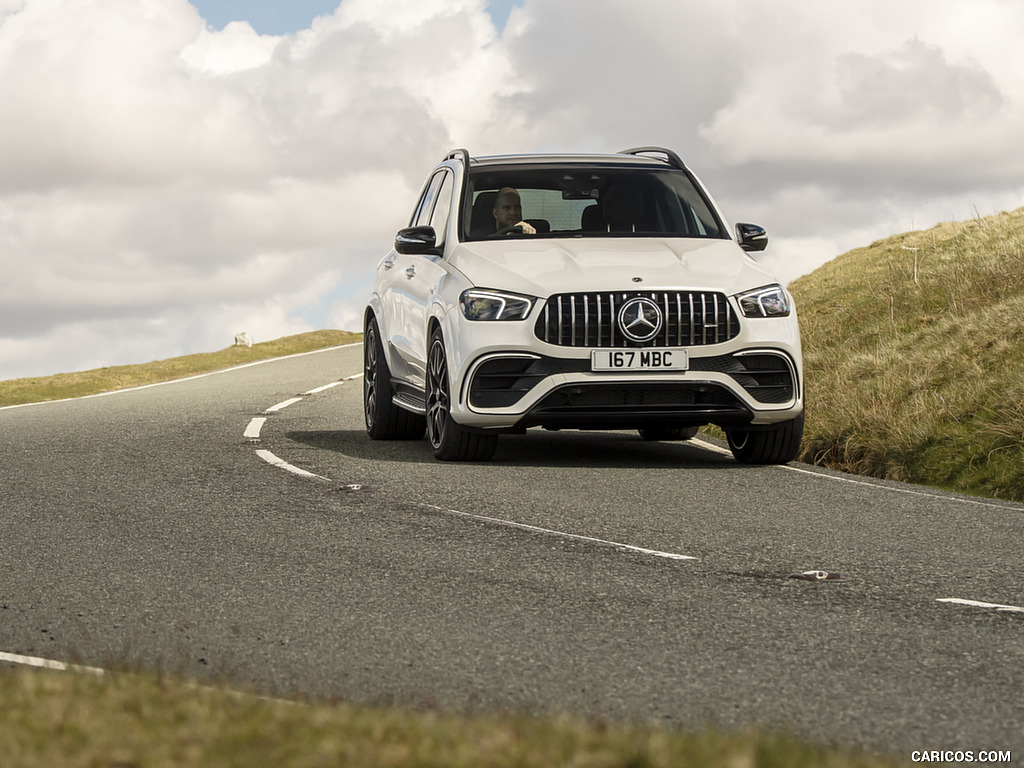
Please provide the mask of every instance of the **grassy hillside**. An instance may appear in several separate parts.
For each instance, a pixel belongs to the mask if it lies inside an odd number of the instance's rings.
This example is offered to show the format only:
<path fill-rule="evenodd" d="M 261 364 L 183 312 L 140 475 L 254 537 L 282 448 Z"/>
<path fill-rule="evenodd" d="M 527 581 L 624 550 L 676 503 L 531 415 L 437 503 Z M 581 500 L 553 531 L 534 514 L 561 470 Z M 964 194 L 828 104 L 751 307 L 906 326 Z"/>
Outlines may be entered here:
<path fill-rule="evenodd" d="M 269 359 L 360 341 L 362 335 L 344 331 L 322 330 L 255 344 L 251 347 L 233 346 L 217 352 L 198 354 L 142 364 L 107 367 L 79 373 L 65 373 L 52 376 L 0 381 L 0 406 L 7 406 L 77 397 L 177 379 Z"/>
<path fill-rule="evenodd" d="M 804 344 L 808 414 L 802 460 L 852 472 L 1005 499 L 1024 500 L 1024 283 L 1024 208 L 1014 212 L 902 234 L 844 254 L 789 286 L 798 303 Z"/>

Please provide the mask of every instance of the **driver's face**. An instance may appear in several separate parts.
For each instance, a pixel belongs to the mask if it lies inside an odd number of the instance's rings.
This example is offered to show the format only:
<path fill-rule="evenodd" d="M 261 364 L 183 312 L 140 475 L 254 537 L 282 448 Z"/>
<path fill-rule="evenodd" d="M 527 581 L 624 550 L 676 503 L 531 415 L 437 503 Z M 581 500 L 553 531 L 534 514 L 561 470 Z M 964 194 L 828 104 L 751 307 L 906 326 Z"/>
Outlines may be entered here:
<path fill-rule="evenodd" d="M 504 193 L 497 199 L 497 203 L 494 209 L 494 214 L 498 230 L 499 228 L 515 226 L 522 221 L 522 208 L 519 195 L 514 193 Z"/>

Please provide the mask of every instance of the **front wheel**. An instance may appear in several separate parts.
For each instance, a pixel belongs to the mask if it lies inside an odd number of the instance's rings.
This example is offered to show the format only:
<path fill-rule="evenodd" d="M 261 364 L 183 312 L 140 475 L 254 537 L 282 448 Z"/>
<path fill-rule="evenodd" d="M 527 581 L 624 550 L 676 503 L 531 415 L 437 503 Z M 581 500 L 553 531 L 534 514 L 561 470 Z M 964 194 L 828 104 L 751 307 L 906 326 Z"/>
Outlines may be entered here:
<path fill-rule="evenodd" d="M 451 389 L 443 337 L 438 328 L 432 335 L 428 358 L 426 382 L 427 392 L 427 434 L 436 458 L 445 461 L 486 461 L 492 458 L 496 450 L 498 436 L 471 431 L 464 428 L 452 419 L 450 411 Z"/>
<path fill-rule="evenodd" d="M 371 318 L 367 324 L 364 335 L 364 375 L 363 379 L 364 413 L 367 434 L 374 440 L 417 440 L 423 437 L 425 426 L 423 417 L 395 406 L 392 401 L 391 378 L 385 356 L 378 326 L 375 318 Z"/>
<path fill-rule="evenodd" d="M 798 455 L 803 432 L 804 414 L 795 419 L 781 423 L 767 430 L 727 430 L 726 435 L 729 447 L 738 462 L 746 464 L 784 464 L 795 459 Z"/>

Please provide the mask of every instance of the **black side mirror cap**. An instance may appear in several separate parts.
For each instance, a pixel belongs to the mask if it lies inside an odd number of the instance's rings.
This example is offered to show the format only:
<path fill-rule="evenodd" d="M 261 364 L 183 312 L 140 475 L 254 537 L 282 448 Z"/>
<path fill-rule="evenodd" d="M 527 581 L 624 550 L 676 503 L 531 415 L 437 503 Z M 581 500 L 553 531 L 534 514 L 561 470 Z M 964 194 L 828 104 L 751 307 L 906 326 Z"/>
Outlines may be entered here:
<path fill-rule="evenodd" d="M 736 230 L 738 244 L 745 252 L 757 252 L 764 251 L 768 244 L 768 236 L 765 229 L 757 225 L 746 223 L 736 223 Z"/>
<path fill-rule="evenodd" d="M 432 253 L 436 253 L 436 233 L 433 227 L 427 226 L 418 226 L 401 229 L 396 236 L 394 246 L 396 252 L 405 255 L 420 255 Z"/>

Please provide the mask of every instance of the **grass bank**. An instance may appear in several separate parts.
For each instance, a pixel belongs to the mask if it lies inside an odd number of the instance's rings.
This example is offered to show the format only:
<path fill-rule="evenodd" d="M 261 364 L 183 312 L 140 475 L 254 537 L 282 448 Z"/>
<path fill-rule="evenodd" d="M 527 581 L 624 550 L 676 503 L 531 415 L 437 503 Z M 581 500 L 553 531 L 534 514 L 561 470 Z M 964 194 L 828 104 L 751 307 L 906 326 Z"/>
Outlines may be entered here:
<path fill-rule="evenodd" d="M 922 484 L 983 496 L 1024 501 L 1024 281 L 1024 208 L 1016 211 L 894 236 L 844 254 L 791 284 L 800 315 L 804 350 L 808 415 L 801 460 L 859 474 Z"/>
<path fill-rule="evenodd" d="M 259 361 L 360 341 L 362 335 L 344 331 L 324 330 L 287 337 L 273 341 L 257 343 L 250 346 L 233 346 L 217 352 L 198 354 L 141 364 L 107 367 L 79 373 L 65 373 L 44 377 L 19 379 L 0 382 L 0 406 L 8 406 L 78 397 L 183 378 Z"/>
<path fill-rule="evenodd" d="M 885 768 L 910 763 L 810 746 L 790 736 L 752 731 L 727 735 L 710 729 L 697 733 L 556 718 L 535 718 L 522 715 L 463 716 L 436 712 L 413 712 L 317 702 L 295 703 L 261 699 L 214 688 L 199 688 L 169 679 L 142 675 L 86 675 L 54 671 L 0 668 L 0 764 L 14 768 L 129 768 L 264 766 L 293 768 L 333 766 L 447 768 L 569 768 L 752 768 L 774 766 L 789 768 Z"/>

